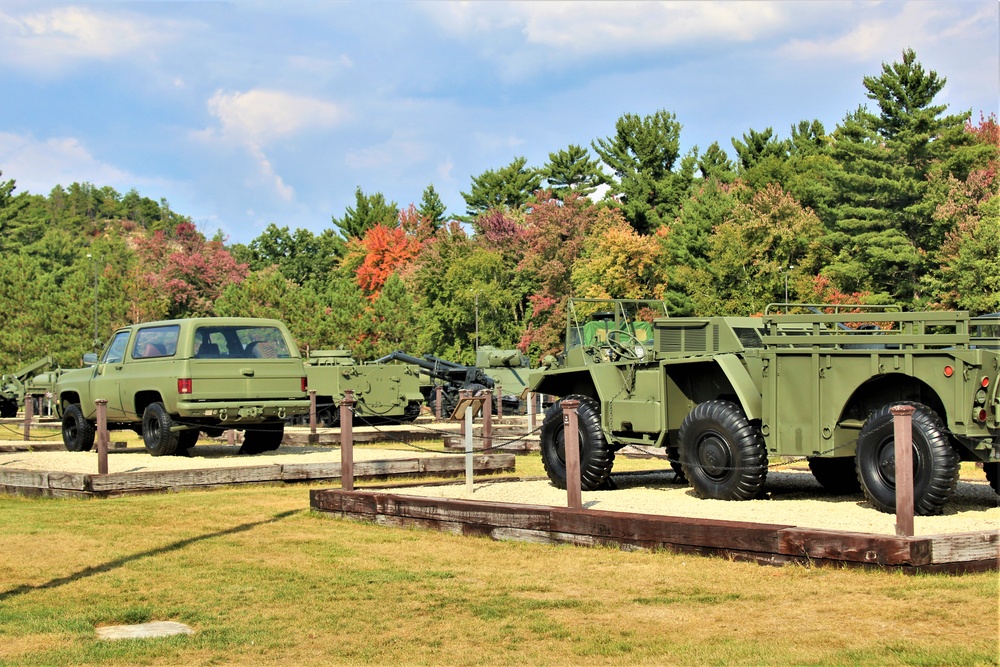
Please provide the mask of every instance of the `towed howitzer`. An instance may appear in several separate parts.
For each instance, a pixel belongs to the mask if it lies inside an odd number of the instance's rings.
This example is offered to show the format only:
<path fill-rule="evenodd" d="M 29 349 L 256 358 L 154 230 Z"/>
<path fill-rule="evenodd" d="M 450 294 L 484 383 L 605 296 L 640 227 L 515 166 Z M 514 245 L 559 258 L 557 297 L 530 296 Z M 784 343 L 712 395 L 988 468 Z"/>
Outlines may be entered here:
<path fill-rule="evenodd" d="M 427 354 L 422 358 L 413 356 L 400 351 L 395 351 L 374 361 L 381 364 L 393 361 L 397 361 L 418 366 L 422 369 L 422 373 L 430 378 L 430 382 L 421 386 L 421 390 L 428 405 L 433 405 L 435 388 L 440 385 L 443 391 L 442 402 L 443 414 L 450 415 L 457 404 L 459 391 L 465 389 L 473 392 L 488 388 L 492 389 L 495 383 L 482 369 L 472 366 L 466 366 Z"/>
<path fill-rule="evenodd" d="M 26 395 L 39 395 L 39 391 L 33 391 L 29 378 L 37 371 L 56 364 L 55 360 L 52 356 L 47 355 L 10 374 L 4 374 L 0 380 L 0 417 L 7 418 L 16 416 L 19 407 L 23 402 Z M 40 392 L 40 396 L 45 394 L 44 388 Z"/>

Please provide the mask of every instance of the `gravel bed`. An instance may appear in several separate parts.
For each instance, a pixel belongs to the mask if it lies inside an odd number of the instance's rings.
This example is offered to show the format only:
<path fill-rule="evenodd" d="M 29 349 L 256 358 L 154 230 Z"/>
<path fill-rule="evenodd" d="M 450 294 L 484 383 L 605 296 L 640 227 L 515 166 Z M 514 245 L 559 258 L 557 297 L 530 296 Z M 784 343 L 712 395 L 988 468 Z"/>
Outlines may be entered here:
<path fill-rule="evenodd" d="M 612 476 L 618 488 L 614 490 L 582 492 L 582 500 L 586 509 L 698 518 L 779 524 L 830 530 L 895 535 L 895 516 L 877 511 L 861 495 L 831 496 L 825 493 L 809 472 L 789 471 L 769 471 L 765 489 L 769 498 L 749 501 L 724 501 L 699 499 L 688 486 L 675 483 L 672 471 L 647 473 L 625 473 Z M 942 516 L 915 516 L 915 535 L 930 535 L 985 531 L 1000 532 L 1000 500 L 987 483 L 962 481 Z M 390 493 L 429 497 L 439 497 L 550 506 L 566 506 L 566 492 L 555 488 L 546 480 L 515 482 L 483 482 L 475 484 L 472 495 L 468 494 L 464 485 L 384 489 Z"/>
<path fill-rule="evenodd" d="M 220 445 L 199 445 L 192 449 L 190 457 L 174 456 L 152 457 L 142 448 L 110 449 L 108 459 L 109 473 L 259 466 L 286 463 L 313 463 L 340 462 L 340 448 L 320 447 L 283 447 L 271 453 L 249 456 L 237 455 L 238 446 Z M 0 469 L 45 470 L 79 473 L 97 473 L 98 465 L 96 452 L 43 451 L 39 452 L 22 452 L 0 453 Z M 446 455 L 435 453 L 355 447 L 354 452 L 354 461 L 425 458 Z"/>

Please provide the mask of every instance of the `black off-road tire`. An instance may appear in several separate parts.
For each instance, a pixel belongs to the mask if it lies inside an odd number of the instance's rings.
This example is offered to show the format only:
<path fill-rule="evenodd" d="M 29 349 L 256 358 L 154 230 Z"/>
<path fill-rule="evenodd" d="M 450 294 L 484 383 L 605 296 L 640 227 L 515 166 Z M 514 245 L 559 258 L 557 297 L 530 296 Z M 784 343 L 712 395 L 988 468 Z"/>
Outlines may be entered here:
<path fill-rule="evenodd" d="M 927 406 L 913 403 L 912 428 L 914 471 L 914 514 L 922 516 L 939 515 L 954 491 L 958 480 L 960 460 L 939 417 Z M 894 417 L 890 412 L 891 405 L 886 405 L 874 412 L 866 421 L 859 434 L 856 455 L 857 476 L 868 501 L 881 512 L 895 513 Z"/>
<path fill-rule="evenodd" d="M 284 422 L 268 422 L 251 426 L 245 431 L 243 443 L 238 453 L 248 455 L 254 455 L 276 450 L 280 447 L 283 438 L 284 428 Z"/>
<path fill-rule="evenodd" d="M 599 403 L 590 397 L 579 395 L 569 395 L 562 400 L 574 399 L 581 402 L 577 410 L 580 447 L 581 489 L 589 491 L 606 487 L 614 463 L 614 452 L 608 445 L 601 428 Z M 561 489 L 566 489 L 566 470 L 563 413 L 561 401 L 557 401 L 547 409 L 540 431 L 541 450 L 543 466 L 552 484 Z"/>
<path fill-rule="evenodd" d="M 143 414 L 142 424 L 143 442 L 148 453 L 153 456 L 170 456 L 176 452 L 180 438 L 178 432 L 170 431 L 175 422 L 161 402 L 155 402 L 146 407 Z"/>
<path fill-rule="evenodd" d="M 809 468 L 817 482 L 831 495 L 850 495 L 860 493 L 862 489 L 855 470 L 855 463 L 853 458 L 848 456 L 831 458 L 813 457 L 808 459 Z"/>
<path fill-rule="evenodd" d="M 998 489 L 998 483 L 1000 483 L 1000 463 L 996 462 L 984 462 L 984 471 L 987 479 L 995 493 L 1000 494 L 1000 489 Z"/>
<path fill-rule="evenodd" d="M 767 473 L 767 452 L 758 426 L 750 422 L 741 408 L 730 401 L 714 400 L 698 404 L 682 422 L 678 436 L 683 470 L 698 497 L 725 500 L 746 500 L 755 498 L 763 488 Z"/>
<path fill-rule="evenodd" d="M 73 404 L 66 407 L 63 417 L 61 426 L 64 445 L 68 451 L 81 452 L 91 451 L 94 445 L 96 430 L 95 425 L 86 420 L 79 404 Z"/>

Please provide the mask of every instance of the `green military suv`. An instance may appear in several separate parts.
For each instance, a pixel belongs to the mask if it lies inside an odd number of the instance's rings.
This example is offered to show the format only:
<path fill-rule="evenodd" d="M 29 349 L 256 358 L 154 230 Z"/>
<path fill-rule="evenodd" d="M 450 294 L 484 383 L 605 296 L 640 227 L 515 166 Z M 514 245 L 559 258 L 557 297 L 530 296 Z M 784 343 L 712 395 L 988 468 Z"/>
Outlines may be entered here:
<path fill-rule="evenodd" d="M 245 431 L 241 453 L 254 454 L 279 448 L 283 435 L 285 419 L 308 413 L 307 382 L 298 348 L 286 327 L 278 320 L 251 318 L 197 318 L 130 325 L 115 332 L 99 357 L 95 354 L 84 355 L 85 368 L 68 371 L 59 376 L 54 389 L 65 447 L 71 451 L 89 451 L 93 447 L 96 425 L 96 399 L 106 399 L 108 429 L 131 429 L 142 435 L 146 449 L 153 455 L 184 455 L 196 443 L 200 433 L 217 437 L 229 428 Z"/>

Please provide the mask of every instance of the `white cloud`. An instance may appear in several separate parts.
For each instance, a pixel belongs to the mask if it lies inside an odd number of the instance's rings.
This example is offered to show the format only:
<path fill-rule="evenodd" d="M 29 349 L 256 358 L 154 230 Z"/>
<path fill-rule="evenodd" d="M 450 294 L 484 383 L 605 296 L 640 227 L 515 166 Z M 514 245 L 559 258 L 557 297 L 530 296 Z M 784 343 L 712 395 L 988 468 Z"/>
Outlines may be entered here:
<path fill-rule="evenodd" d="M 884 6 L 888 11 L 876 14 L 877 5 L 870 5 L 862 20 L 855 21 L 849 30 L 835 36 L 812 39 L 793 39 L 775 52 L 781 57 L 809 60 L 822 59 L 844 59 L 855 62 L 869 62 L 899 55 L 902 49 L 910 46 L 918 48 L 942 44 L 956 45 L 956 40 L 969 39 L 984 26 L 992 24 L 994 30 L 996 11 L 984 6 L 976 12 L 968 12 L 966 4 L 956 3 L 952 6 L 917 2 L 899 4 L 891 3 Z"/>
<path fill-rule="evenodd" d="M 113 15 L 93 11 L 89 8 L 69 6 L 18 15 L 0 12 L 0 60 L 31 70 L 51 71 L 73 66 L 86 59 L 112 59 L 157 45 L 169 40 L 178 23 L 170 21 L 154 21 L 149 18 L 117 12 Z"/>
<path fill-rule="evenodd" d="M 208 111 L 222 123 L 218 134 L 224 137 L 258 145 L 312 128 L 324 128 L 333 126 L 343 119 L 344 114 L 339 105 L 327 101 L 274 90 L 253 89 L 246 92 L 225 93 L 218 90 L 208 102 Z M 211 129 L 208 134 L 216 134 Z"/>
<path fill-rule="evenodd" d="M 527 43 L 574 53 L 621 53 L 644 49 L 686 45 L 707 40 L 745 41 L 756 38 L 788 23 L 780 2 L 564 2 L 461 3 L 427 3 L 422 6 L 443 28 L 457 35 L 480 37 L 487 34 L 513 30 L 519 31 Z"/>
<path fill-rule="evenodd" d="M 141 179 L 95 158 L 77 139 L 71 137 L 55 138 L 39 141 L 32 137 L 0 132 L 0 165 L 4 180 L 12 178 L 16 181 L 17 191 L 28 191 L 38 194 L 46 194 L 56 185 L 68 185 L 74 182 L 86 182 L 120 188 L 137 186 Z"/>

